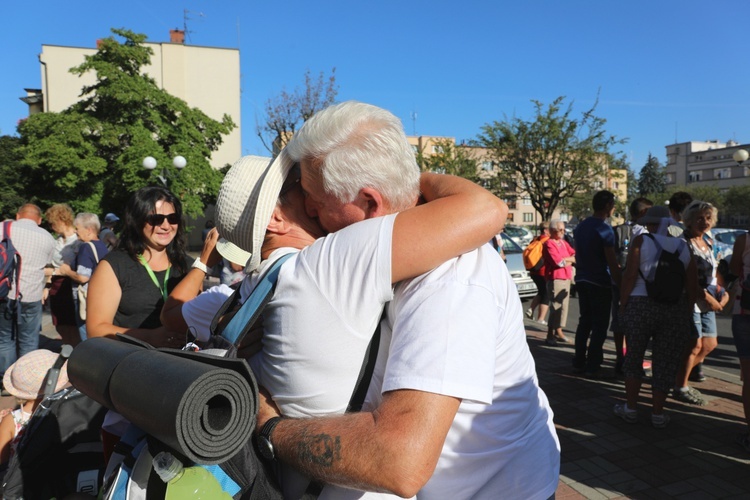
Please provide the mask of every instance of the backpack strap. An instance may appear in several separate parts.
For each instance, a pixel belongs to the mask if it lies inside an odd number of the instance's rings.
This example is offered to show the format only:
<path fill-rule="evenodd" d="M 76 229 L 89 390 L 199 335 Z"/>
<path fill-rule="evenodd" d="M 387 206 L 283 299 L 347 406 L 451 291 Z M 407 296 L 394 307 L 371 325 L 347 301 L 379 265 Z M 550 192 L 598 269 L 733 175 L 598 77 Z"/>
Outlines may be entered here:
<path fill-rule="evenodd" d="M 388 304 L 386 302 L 384 309 L 368 347 L 363 361 L 363 365 L 360 371 L 355 388 L 347 408 L 347 412 L 357 412 L 361 410 L 373 373 L 378 353 L 381 334 L 381 324 L 386 316 Z"/>
<path fill-rule="evenodd" d="M 246 334 L 255 323 L 265 307 L 272 297 L 275 290 L 276 283 L 281 265 L 292 255 L 291 253 L 282 256 L 275 261 L 268 271 L 264 274 L 247 299 L 240 308 L 221 333 L 221 336 L 236 346 L 240 343 Z M 235 295 L 239 295 L 239 289 L 227 302 L 233 301 Z M 214 322 L 217 321 L 215 316 Z"/>
<path fill-rule="evenodd" d="M 99 258 L 98 253 L 96 247 L 93 242 L 88 242 L 88 243 L 90 246 L 94 255 L 96 263 L 98 264 L 99 262 Z"/>
<path fill-rule="evenodd" d="M 16 261 L 15 280 L 15 292 L 16 310 L 16 314 L 20 316 L 20 299 L 23 297 L 20 293 L 20 280 L 22 259 L 20 254 L 16 251 L 13 257 Z M 3 238 L 6 239 L 12 243 L 11 234 L 12 220 L 7 220 L 3 222 Z"/>
<path fill-rule="evenodd" d="M 656 255 L 658 260 L 660 254 L 663 249 L 653 234 L 649 233 L 642 233 L 644 237 L 648 237 L 654 244 L 657 250 L 657 254 Z M 646 277 L 642 272 L 642 271 L 639 265 L 639 273 L 642 279 L 647 282 L 649 281 Z"/>

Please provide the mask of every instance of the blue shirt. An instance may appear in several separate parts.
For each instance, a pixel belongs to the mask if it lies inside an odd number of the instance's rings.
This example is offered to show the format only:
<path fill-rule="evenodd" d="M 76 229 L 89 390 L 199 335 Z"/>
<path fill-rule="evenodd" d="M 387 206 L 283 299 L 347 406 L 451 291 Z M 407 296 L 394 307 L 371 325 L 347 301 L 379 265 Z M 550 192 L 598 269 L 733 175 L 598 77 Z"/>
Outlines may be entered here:
<path fill-rule="evenodd" d="M 610 271 L 603 250 L 608 247 L 613 248 L 615 244 L 615 235 L 612 227 L 603 220 L 597 217 L 588 217 L 576 226 L 574 233 L 576 245 L 576 265 L 575 282 L 585 282 L 604 287 L 611 287 Z"/>

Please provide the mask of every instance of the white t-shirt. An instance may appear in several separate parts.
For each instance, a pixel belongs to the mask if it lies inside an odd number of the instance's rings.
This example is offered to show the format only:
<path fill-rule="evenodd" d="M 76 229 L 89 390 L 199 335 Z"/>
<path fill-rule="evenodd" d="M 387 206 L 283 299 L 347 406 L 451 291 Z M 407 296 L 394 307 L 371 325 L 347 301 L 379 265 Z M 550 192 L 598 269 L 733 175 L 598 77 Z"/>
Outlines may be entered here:
<path fill-rule="evenodd" d="M 378 359 L 364 409 L 371 410 L 379 405 L 383 392 L 401 389 L 413 389 L 461 398 L 462 402 L 448 434 L 434 474 L 417 496 L 424 499 L 467 498 L 504 498 L 547 499 L 556 491 L 559 476 L 560 448 L 552 419 L 553 414 L 545 395 L 538 385 L 534 362 L 526 341 L 521 304 L 513 281 L 498 254 L 487 244 L 479 249 L 452 260 L 420 277 L 399 283 L 381 326 L 381 343 Z M 380 495 L 327 485 L 320 498 L 376 498 Z"/>
<path fill-rule="evenodd" d="M 217 312 L 228 298 L 233 294 L 234 290 L 228 285 L 221 284 L 207 289 L 191 300 L 184 303 L 181 310 L 183 318 L 192 334 L 200 341 L 206 342 L 210 336 L 210 327 L 214 317 Z"/>
<path fill-rule="evenodd" d="M 646 285 L 641 273 L 649 279 L 653 279 L 651 275 L 655 272 L 656 263 L 658 262 L 658 255 L 656 246 L 649 236 L 644 235 L 640 250 L 640 271 L 637 276 L 635 284 L 630 296 L 639 296 L 643 297 L 648 296 Z M 691 257 L 688 247 L 684 239 L 670 236 L 666 236 L 658 234 L 652 234 L 657 240 L 663 249 L 670 252 L 674 252 L 679 248 L 679 256 L 686 268 L 689 264 Z"/>

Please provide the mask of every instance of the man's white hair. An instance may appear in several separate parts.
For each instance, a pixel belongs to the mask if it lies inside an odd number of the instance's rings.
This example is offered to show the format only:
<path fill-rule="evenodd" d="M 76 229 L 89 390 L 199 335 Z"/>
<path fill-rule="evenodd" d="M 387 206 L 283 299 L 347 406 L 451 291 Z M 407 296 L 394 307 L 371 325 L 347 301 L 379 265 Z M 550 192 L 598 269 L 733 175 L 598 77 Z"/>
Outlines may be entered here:
<path fill-rule="evenodd" d="M 354 101 L 347 101 L 327 108 L 317 113 L 307 121 L 286 146 L 286 151 L 295 162 L 307 160 L 320 162 L 320 172 L 324 191 L 344 204 L 353 201 L 362 188 L 372 188 L 378 191 L 392 210 L 400 210 L 413 206 L 419 194 L 420 173 L 412 147 L 407 141 L 401 121 L 387 110 L 371 105 Z"/>

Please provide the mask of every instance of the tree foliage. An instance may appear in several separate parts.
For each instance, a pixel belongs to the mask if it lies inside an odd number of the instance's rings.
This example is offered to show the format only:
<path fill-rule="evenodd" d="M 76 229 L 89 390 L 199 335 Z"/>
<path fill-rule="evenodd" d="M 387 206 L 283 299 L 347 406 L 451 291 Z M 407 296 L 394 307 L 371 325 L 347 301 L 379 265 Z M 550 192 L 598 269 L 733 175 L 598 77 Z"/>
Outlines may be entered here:
<path fill-rule="evenodd" d="M 316 112 L 334 103 L 338 92 L 335 75 L 335 68 L 332 68 L 330 76 L 326 77 L 322 71 L 317 78 L 313 77 L 309 69 L 305 72 L 303 88 L 297 87 L 290 92 L 284 88 L 279 94 L 268 99 L 264 106 L 265 115 L 263 123 L 257 126 L 257 133 L 266 148 L 274 154 L 281 150 L 291 138 L 297 129 Z"/>
<path fill-rule="evenodd" d="M 453 175 L 465 178 L 474 182 L 479 182 L 478 169 L 478 162 L 472 155 L 469 149 L 462 147 L 456 147 L 453 141 L 449 139 L 436 139 L 432 144 L 434 152 L 428 153 L 422 150 L 417 151 L 416 158 L 421 171 L 440 173 Z"/>
<path fill-rule="evenodd" d="M 666 178 L 665 169 L 656 158 L 649 153 L 648 158 L 645 164 L 641 169 L 638 180 L 638 191 L 640 196 L 646 196 L 646 194 L 661 193 L 665 192 L 666 188 Z"/>
<path fill-rule="evenodd" d="M 596 183 L 605 180 L 614 157 L 610 150 L 625 141 L 607 133 L 605 129 L 606 120 L 595 115 L 596 103 L 578 118 L 573 116 L 572 104 L 564 105 L 565 97 L 559 97 L 547 106 L 539 101 L 533 101 L 535 108 L 535 116 L 531 121 L 514 117 L 484 125 L 476 143 L 487 148 L 498 169 L 498 175 L 505 183 L 517 185 L 521 191 L 527 193 L 535 210 L 546 220 L 550 219 L 553 213 L 563 199 L 595 189 Z"/>
<path fill-rule="evenodd" d="M 28 186 L 29 195 L 43 206 L 66 201 L 76 211 L 90 211 L 96 213 L 121 210 L 131 193 L 143 186 L 158 183 L 158 175 L 165 169 L 170 188 L 182 200 L 186 214 L 196 216 L 202 213 L 206 204 L 214 201 L 223 175 L 211 167 L 209 159 L 235 125 L 227 114 L 217 121 L 158 87 L 153 79 L 142 73 L 143 66 L 149 64 L 152 50 L 142 44 L 147 37 L 124 29 L 112 29 L 114 34 L 124 39 L 122 44 L 112 37 L 103 40 L 96 52 L 70 71 L 79 76 L 93 71 L 97 78 L 93 85 L 82 87 L 81 100 L 60 113 L 40 113 L 31 116 L 19 126 L 22 146 L 23 163 L 31 181 Z M 141 166 L 145 156 L 155 157 L 159 166 L 151 173 Z M 172 165 L 172 158 L 178 155 L 187 158 L 187 166 L 178 173 Z"/>
<path fill-rule="evenodd" d="M 0 220 L 14 217 L 18 209 L 23 203 L 27 201 L 24 196 L 24 181 L 21 163 L 22 156 L 19 149 L 20 139 L 17 137 L 5 135 L 0 137 Z"/>

